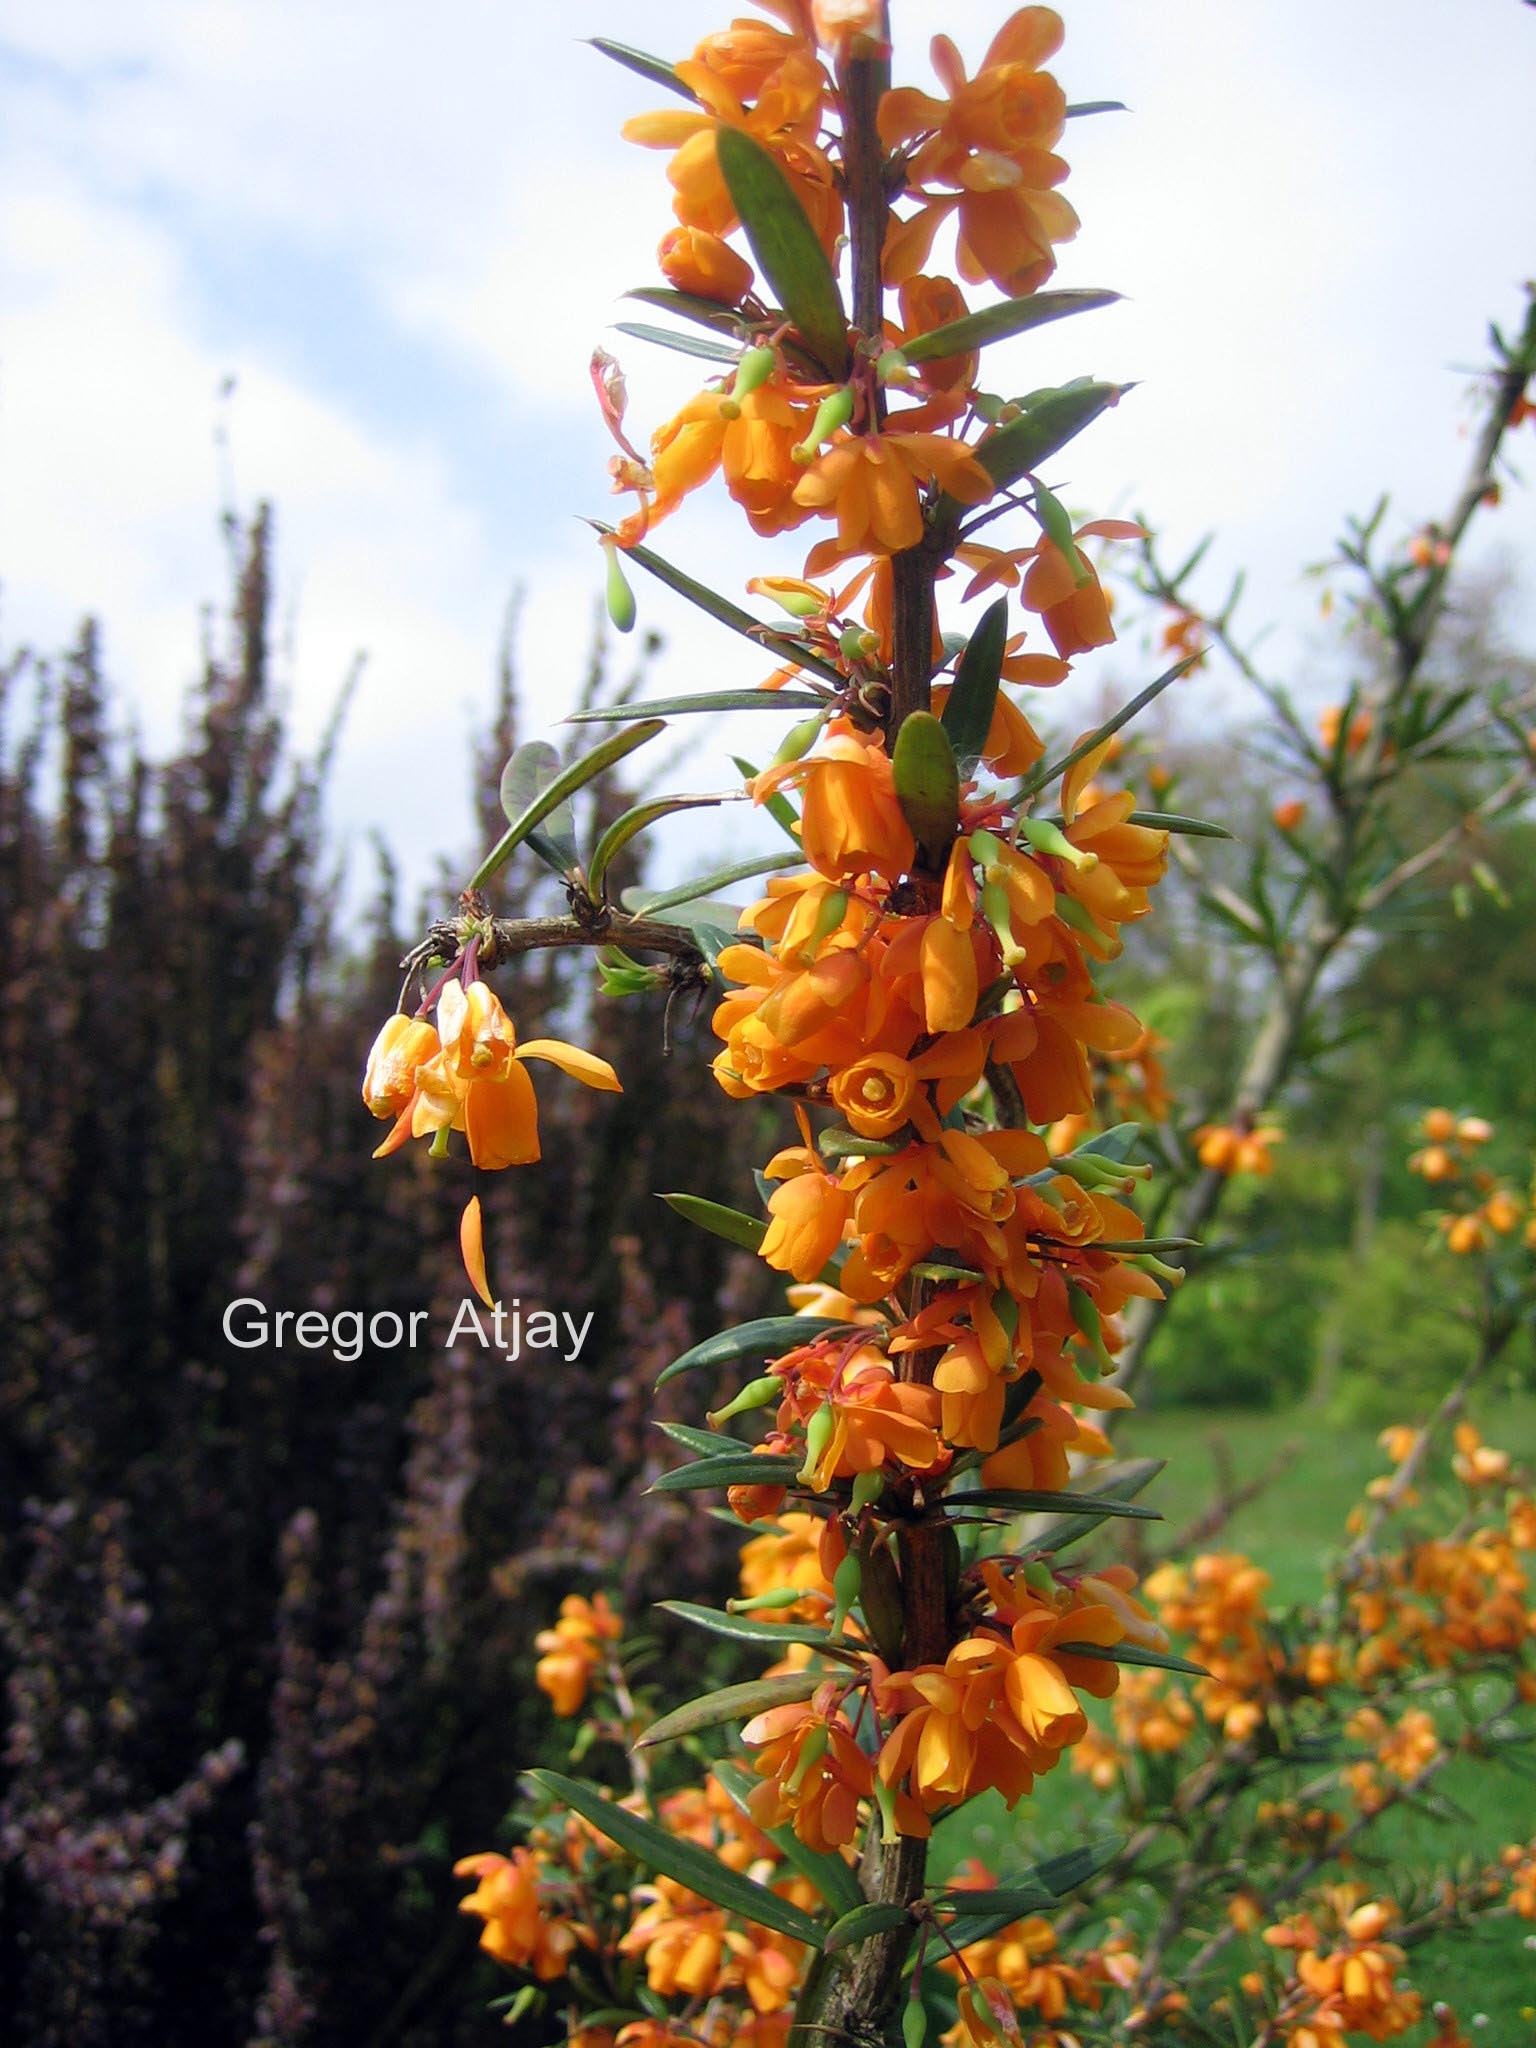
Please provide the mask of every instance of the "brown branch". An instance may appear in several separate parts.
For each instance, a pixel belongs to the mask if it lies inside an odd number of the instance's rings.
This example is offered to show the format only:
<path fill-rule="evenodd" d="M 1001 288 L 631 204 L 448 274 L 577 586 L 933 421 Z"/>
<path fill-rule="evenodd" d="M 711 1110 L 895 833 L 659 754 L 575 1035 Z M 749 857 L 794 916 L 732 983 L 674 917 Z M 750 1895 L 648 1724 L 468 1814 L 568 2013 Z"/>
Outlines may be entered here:
<path fill-rule="evenodd" d="M 1373 1507 L 1365 1525 L 1336 1566 L 1336 1577 L 1345 1586 L 1360 1573 L 1371 1553 L 1384 1523 L 1404 1502 L 1427 1461 L 1431 1449 L 1449 1425 L 1462 1414 L 1471 1391 L 1502 1353 L 1516 1330 L 1513 1318 L 1484 1323 L 1478 1350 L 1428 1422 L 1421 1427 L 1411 1449 L 1397 1471 L 1389 1488 Z"/>
<path fill-rule="evenodd" d="M 1438 529 L 1447 544 L 1447 560 L 1432 569 L 1407 622 L 1393 631 L 1394 674 L 1366 745 L 1351 775 L 1333 789 L 1338 823 L 1332 870 L 1341 887 L 1356 856 L 1365 806 L 1375 793 L 1383 765 L 1390 713 L 1414 685 L 1445 603 L 1446 582 L 1454 555 L 1480 505 L 1486 503 L 1510 415 L 1536 364 L 1536 296 L 1531 296 L 1521 337 L 1496 378 L 1485 422 L 1448 519 Z M 1279 978 L 1223 1122 L 1241 1124 L 1258 1116 L 1290 1076 L 1309 1020 L 1318 984 L 1332 957 L 1377 905 L 1367 896 L 1345 905 L 1330 889 L 1327 900 L 1318 900 L 1303 932 L 1279 961 Z M 1112 1383 L 1128 1388 L 1135 1384 L 1170 1302 L 1166 1299 L 1134 1301 L 1125 1315 L 1127 1338 Z M 1226 1190 L 1226 1176 L 1207 1169 L 1197 1174 L 1176 1206 L 1170 1234 L 1199 1238 L 1217 1212 Z M 1294 727 L 1282 695 L 1242 656 L 1240 668 Z M 1460 830 L 1441 848 L 1441 858 L 1460 838 Z M 1382 902 L 1410 876 L 1387 887 Z M 1222 644 L 1231 651 L 1230 637 L 1221 625 Z M 1494 798 L 1513 801 L 1502 789 Z"/>

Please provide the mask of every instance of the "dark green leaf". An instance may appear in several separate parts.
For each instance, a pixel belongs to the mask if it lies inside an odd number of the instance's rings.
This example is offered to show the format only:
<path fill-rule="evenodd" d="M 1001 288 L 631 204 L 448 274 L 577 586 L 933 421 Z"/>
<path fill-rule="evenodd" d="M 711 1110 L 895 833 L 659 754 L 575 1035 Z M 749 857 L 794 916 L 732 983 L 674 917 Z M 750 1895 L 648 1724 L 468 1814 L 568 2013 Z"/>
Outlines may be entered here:
<path fill-rule="evenodd" d="M 705 1458 L 733 1454 L 742 1448 L 739 1440 L 724 1432 L 706 1429 L 673 1421 L 652 1418 L 652 1426 L 669 1439 L 698 1456 Z"/>
<path fill-rule="evenodd" d="M 684 1372 L 702 1367 L 714 1367 L 746 1358 L 761 1362 L 777 1357 L 830 1331 L 852 1329 L 844 1320 L 823 1317 L 789 1315 L 752 1320 L 714 1335 L 691 1348 L 666 1367 L 656 1381 L 657 1389 Z"/>
<path fill-rule="evenodd" d="M 1043 1885 L 1014 1883 L 1004 1887 L 967 1887 L 941 1893 L 931 1902 L 936 1909 L 942 1908 L 961 1920 L 984 1918 L 1006 1926 L 1016 1919 L 1040 1912 L 1057 1902 L 1057 1895 Z M 967 1943 L 977 1938 L 968 1928 L 959 1937 Z"/>
<path fill-rule="evenodd" d="M 1175 835 L 1194 836 L 1231 840 L 1236 836 L 1229 830 L 1217 823 L 1181 814 L 1152 811 L 1132 811 L 1126 822 L 1155 829 L 1161 829 Z"/>
<path fill-rule="evenodd" d="M 759 877 L 798 863 L 798 854 L 787 852 L 783 854 L 761 856 L 718 869 L 688 882 L 658 893 L 631 890 L 624 893 L 624 906 L 639 915 L 652 915 L 701 902 L 716 890 L 725 888 L 739 881 Z"/>
<path fill-rule="evenodd" d="M 616 331 L 693 357 L 734 366 L 739 357 L 739 349 L 699 336 L 642 323 L 621 321 L 614 323 Z"/>
<path fill-rule="evenodd" d="M 951 1890 L 940 1894 L 932 1903 L 970 1921 L 960 1938 L 967 1945 L 992 1937 L 1023 1915 L 1046 1909 L 1113 1862 L 1124 1844 L 1116 1838 L 1083 1845 L 1059 1856 L 1047 1859 L 1015 1877 L 1005 1877 L 996 1888 Z"/>
<path fill-rule="evenodd" d="M 791 185 L 773 155 L 744 130 L 722 125 L 716 132 L 717 163 L 760 270 L 802 338 L 833 377 L 846 377 L 850 363 L 846 317 L 831 264 Z"/>
<path fill-rule="evenodd" d="M 824 1654 L 833 1654 L 856 1662 L 860 1653 L 855 1645 L 805 1624 L 764 1621 L 751 1614 L 736 1615 L 687 1602 L 664 1601 L 657 1604 L 661 1609 L 710 1633 L 736 1642 L 781 1648 L 797 1644 L 805 1645 Z M 758 1464 L 768 1463 L 768 1459 L 757 1459 Z"/>
<path fill-rule="evenodd" d="M 732 1208 L 686 1193 L 663 1193 L 660 1198 L 685 1220 L 743 1249 L 757 1251 L 767 1230 L 767 1224 Z"/>
<path fill-rule="evenodd" d="M 562 764 L 558 751 L 546 741 L 533 741 L 517 748 L 507 762 L 500 781 L 500 804 L 510 824 L 560 775 Z M 568 876 L 578 865 L 573 808 L 567 799 L 546 820 L 543 826 L 528 833 L 529 847 L 557 873 Z"/>
<path fill-rule="evenodd" d="M 934 870 L 941 868 L 952 843 L 959 816 L 959 773 L 954 749 L 944 725 L 928 711 L 914 711 L 903 720 L 896 737 L 892 763 L 896 794 L 906 820 Z"/>
<path fill-rule="evenodd" d="M 635 73 L 697 104 L 697 97 L 678 75 L 673 66 L 665 60 L 607 38 L 586 38 L 590 45 L 612 60 Z"/>
<path fill-rule="evenodd" d="M 1079 1153 L 1090 1153 L 1122 1163 L 1129 1160 L 1141 1137 L 1141 1125 L 1127 1121 L 1085 1139 L 1074 1149 Z"/>
<path fill-rule="evenodd" d="M 1135 1497 L 1164 1467 L 1165 1460 L 1139 1458 L 1100 1475 L 1099 1482 L 1087 1497 L 1094 1505 L 1082 1514 L 1064 1516 L 1031 1530 L 1031 1548 L 1055 1554 L 1093 1532 L 1113 1510 L 1107 1505 L 1111 1501 L 1127 1502 Z"/>
<path fill-rule="evenodd" d="M 661 1474 L 652 1484 L 650 1492 L 669 1493 L 727 1488 L 736 1485 L 788 1485 L 794 1481 L 800 1468 L 800 1460 L 793 1454 L 754 1454 L 744 1447 L 737 1453 L 699 1459 Z"/>
<path fill-rule="evenodd" d="M 1070 1654 L 1096 1661 L 1160 1669 L 1196 1677 L 1210 1677 L 1207 1668 L 1171 1653 L 1134 1643 L 1123 1643 L 1108 1647 L 1082 1643 L 1060 1643 L 1053 1645 L 1051 1654 Z"/>
<path fill-rule="evenodd" d="M 762 1678 L 729 1686 L 693 1700 L 656 1720 L 639 1740 L 635 1747 L 646 1748 L 685 1737 L 726 1722 L 746 1719 L 775 1706 L 806 1701 L 825 1680 L 825 1672 L 816 1669 L 802 1672 Z"/>
<path fill-rule="evenodd" d="M 639 703 L 593 707 L 570 714 L 565 723 L 619 723 L 647 717 L 701 713 L 714 714 L 747 710 L 790 711 L 826 708 L 826 699 L 808 693 L 747 688 L 738 690 L 693 694 Z"/>
<path fill-rule="evenodd" d="M 843 1914 L 825 1936 L 822 1946 L 824 1953 L 830 1954 L 863 1942 L 877 1935 L 911 1923 L 911 1908 L 892 1903 L 866 1902 Z"/>
<path fill-rule="evenodd" d="M 835 666 L 801 646 L 798 642 L 766 626 L 730 600 L 704 586 L 643 545 L 624 550 L 626 560 L 635 563 L 710 616 L 777 656 L 842 688 L 847 681 Z M 615 529 L 599 520 L 587 522 L 602 536 L 611 535 Z"/>
<path fill-rule="evenodd" d="M 819 1945 L 824 1929 L 815 1919 L 774 1892 L 729 1869 L 711 1853 L 606 1799 L 592 1786 L 547 1769 L 526 1774 L 538 1788 L 574 1810 L 643 1865 L 669 1877 L 751 1923 L 766 1927 L 811 1946 Z"/>
<path fill-rule="evenodd" d="M 733 309 L 717 301 L 665 287 L 648 287 L 630 289 L 624 296 L 712 329 L 720 334 L 729 334 L 744 339 L 748 330 L 741 316 Z"/>
<path fill-rule="evenodd" d="M 1099 1493 L 1081 1493 L 1045 1490 L 1019 1490 L 1000 1488 L 982 1488 L 962 1496 L 965 1507 L 995 1508 L 1014 1513 L 1071 1513 L 1090 1511 L 1096 1515 L 1137 1519 L 1162 1519 L 1158 1511 L 1121 1499 L 1111 1499 Z"/>
<path fill-rule="evenodd" d="M 660 796 L 632 807 L 611 823 L 602 835 L 594 852 L 588 873 L 589 894 L 601 901 L 605 876 L 611 863 L 630 841 L 664 817 L 689 809 L 718 806 L 722 803 L 741 800 L 741 792 L 730 791 L 710 794 Z"/>
<path fill-rule="evenodd" d="M 1037 469 L 1062 449 L 1105 410 L 1117 403 L 1127 387 L 1091 381 L 1042 394 L 1019 418 L 990 432 L 976 446 L 977 457 L 999 487 L 1006 486 Z"/>
<path fill-rule="evenodd" d="M 1063 775 L 1074 765 L 1146 709 L 1161 693 L 1202 658 L 1198 652 L 1184 658 L 1157 678 L 1119 711 L 1074 746 L 1066 755 L 1032 770 L 1019 787 L 1019 797 L 1026 797 Z"/>
<path fill-rule="evenodd" d="M 1070 103 L 1065 107 L 1065 117 L 1070 119 L 1095 115 L 1110 112 L 1122 112 L 1127 111 L 1126 103 L 1102 100 L 1097 101 Z"/>
<path fill-rule="evenodd" d="M 799 833 L 799 817 L 792 804 L 781 790 L 768 796 L 761 807 L 780 827 L 794 844 L 798 856 L 803 859 Z M 760 771 L 752 764 L 741 757 L 733 756 L 733 763 L 746 781 L 751 783 Z"/>
<path fill-rule="evenodd" d="M 518 845 L 576 792 L 664 729 L 664 721 L 655 718 L 607 739 L 592 752 L 563 770 L 531 801 L 484 860 L 469 883 L 470 890 L 481 888 L 501 867 Z"/>
<path fill-rule="evenodd" d="M 1097 289 L 1073 289 L 1038 293 L 1008 300 L 957 319 L 900 345 L 900 354 L 911 364 L 959 355 L 1037 326 L 1080 312 L 1099 309 L 1119 301 L 1120 293 Z"/>
<path fill-rule="evenodd" d="M 794 1869 L 809 1878 L 825 1901 L 839 1914 L 850 1911 L 864 1898 L 854 1871 L 840 1856 L 810 1849 L 795 1836 L 792 1827 L 786 1825 L 764 1831 Z M 741 1811 L 748 1812 L 749 1797 L 758 1780 L 740 1766 L 726 1761 L 715 1764 L 713 1773 Z"/>
<path fill-rule="evenodd" d="M 971 776 L 979 762 L 995 712 L 1002 663 L 1007 639 L 1007 598 L 1001 596 L 984 612 L 959 661 L 954 682 L 942 713 L 942 725 L 950 740 L 962 779 Z"/>

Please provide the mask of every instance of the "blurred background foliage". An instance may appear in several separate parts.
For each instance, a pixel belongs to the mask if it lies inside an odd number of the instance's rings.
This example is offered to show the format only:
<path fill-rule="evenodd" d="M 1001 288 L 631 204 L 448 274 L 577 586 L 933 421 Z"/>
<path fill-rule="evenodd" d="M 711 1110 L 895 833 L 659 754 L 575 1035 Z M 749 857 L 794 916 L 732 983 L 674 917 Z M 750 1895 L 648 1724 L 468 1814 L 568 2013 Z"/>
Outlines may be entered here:
<path fill-rule="evenodd" d="M 17 656 L 0 674 L 0 1249 L 0 1628 L 6 1683 L 0 1805 L 0 2034 L 29 2048 L 248 2043 L 253 2048 L 430 2048 L 489 2038 L 487 1977 L 448 1866 L 489 1841 L 520 1769 L 541 1759 L 548 1720 L 529 1683 L 531 1638 L 570 1586 L 606 1582 L 636 1617 L 661 1583 L 674 1597 L 725 1591 L 730 1535 L 639 1489 L 668 1459 L 646 1416 L 655 1372 L 694 1339 L 769 1303 L 768 1275 L 715 1240 L 681 1230 L 651 1191 L 675 1186 L 739 1205 L 766 1135 L 704 1080 L 708 1013 L 673 1015 L 668 1059 L 657 1005 L 594 999 L 588 961 L 554 953 L 526 960 L 508 997 L 521 1033 L 566 1029 L 615 1060 L 627 1092 L 542 1089 L 545 1162 L 489 1193 L 493 1262 L 509 1294 L 595 1319 L 576 1364 L 442 1342 L 465 1287 L 453 1246 L 469 1170 L 408 1156 L 379 1169 L 357 1078 L 424 916 L 404 908 L 385 850 L 367 915 L 347 914 L 321 822 L 327 758 L 294 760 L 271 673 L 270 522 L 231 531 L 235 590 L 190 696 L 178 755 L 151 765 L 124 738 L 92 626 L 62 660 Z M 1424 1190 L 1404 1169 L 1411 1123 L 1432 1102 L 1488 1116 L 1499 1129 L 1489 1163 L 1524 1174 L 1536 1121 L 1535 826 L 1513 823 L 1470 848 L 1454 886 L 1399 905 L 1392 931 L 1338 969 L 1305 1086 L 1285 1105 L 1273 1179 L 1242 1181 L 1160 1339 L 1145 1396 L 1160 1443 L 1219 1408 L 1298 1411 L 1337 1433 L 1413 1414 L 1454 1378 L 1465 1352 L 1450 1261 L 1427 1259 Z M 1177 881 L 1116 986 L 1165 1037 L 1185 1132 L 1226 1101 L 1258 994 Z M 296 1346 L 238 1352 L 221 1333 L 225 1303 L 244 1294 L 281 1308 L 432 1310 L 428 1343 L 337 1360 Z M 1178 772 L 1178 804 L 1243 828 L 1266 818 L 1276 795 L 1239 729 L 1197 744 L 1173 729 L 1158 751 Z M 464 848 L 496 835 L 498 770 L 523 730 L 510 638 L 472 763 Z M 1469 603 L 1442 659 L 1474 673 L 1496 658 L 1484 604 Z M 590 699 L 624 688 L 598 635 L 585 686 Z"/>

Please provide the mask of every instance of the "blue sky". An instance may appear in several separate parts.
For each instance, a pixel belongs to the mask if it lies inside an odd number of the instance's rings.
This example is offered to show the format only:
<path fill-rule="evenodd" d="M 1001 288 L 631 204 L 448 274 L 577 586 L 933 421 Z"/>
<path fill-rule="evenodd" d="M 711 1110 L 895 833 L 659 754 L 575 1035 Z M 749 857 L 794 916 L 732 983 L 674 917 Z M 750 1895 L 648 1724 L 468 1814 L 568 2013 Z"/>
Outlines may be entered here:
<path fill-rule="evenodd" d="M 352 844 L 378 826 L 417 872 L 462 833 L 465 738 L 488 690 L 500 617 L 514 583 L 529 592 L 522 654 L 531 726 L 560 716 L 584 663 L 596 567 L 579 515 L 606 511 L 605 439 L 591 406 L 585 361 L 626 284 L 650 281 L 653 246 L 670 221 L 662 158 L 622 145 L 617 125 L 656 94 L 575 40 L 604 31 L 675 57 L 720 18 L 693 0 L 638 0 L 596 11 L 459 0 L 428 10 L 396 0 L 11 0 L 0 41 L 0 621 L 7 640 L 57 646 L 86 608 L 102 615 L 110 666 L 151 743 L 171 738 L 180 688 L 196 667 L 200 606 L 221 593 L 219 423 L 239 498 L 276 500 L 286 676 L 299 735 L 312 739 L 356 650 L 370 658 L 333 789 L 337 830 Z M 1276 656 L 1296 661 L 1314 633 L 1318 589 L 1299 572 L 1325 550 L 1342 514 L 1391 489 L 1402 529 L 1445 505 L 1465 455 L 1466 391 L 1487 316 L 1516 317 L 1520 279 L 1536 273 L 1536 11 L 1517 0 L 1294 0 L 1283 8 L 1210 0 L 1069 0 L 1062 76 L 1071 96 L 1124 98 L 1132 113 L 1073 125 L 1067 150 L 1083 234 L 1064 254 L 1060 282 L 1118 287 L 1130 303 L 1022 343 L 997 368 L 1004 389 L 1085 371 L 1140 381 L 1140 388 L 1071 453 L 1055 481 L 1085 511 L 1146 509 L 1177 545 L 1215 527 L 1210 597 L 1238 564 L 1250 569 L 1252 626 L 1274 620 Z M 798 540 L 751 555 L 744 530 L 702 506 L 673 522 L 668 549 L 734 589 L 752 570 L 798 566 Z M 645 592 L 644 620 L 667 632 L 666 687 L 751 679 L 757 666 L 671 602 Z M 898 0 L 898 71 L 926 83 L 925 36 L 941 23 L 976 59 L 1002 11 L 974 0 Z M 686 364 L 623 344 L 637 420 L 649 425 L 692 389 Z M 1483 557 L 1531 560 L 1536 513 L 1527 491 L 1491 521 Z M 1145 679 L 1136 636 L 1091 663 L 1087 688 Z M 1241 701 L 1210 675 L 1210 705 L 1241 716 Z M 1536 642 L 1536 609 L 1527 595 L 1518 623 Z"/>

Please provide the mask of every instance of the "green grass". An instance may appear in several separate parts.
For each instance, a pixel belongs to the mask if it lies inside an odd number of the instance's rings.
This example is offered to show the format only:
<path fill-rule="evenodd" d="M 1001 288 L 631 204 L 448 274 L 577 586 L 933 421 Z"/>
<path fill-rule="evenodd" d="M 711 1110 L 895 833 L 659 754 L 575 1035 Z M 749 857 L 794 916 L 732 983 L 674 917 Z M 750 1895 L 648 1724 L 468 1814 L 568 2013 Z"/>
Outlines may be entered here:
<path fill-rule="evenodd" d="M 1296 1458 L 1201 1548 L 1244 1551 L 1270 1572 L 1277 1606 L 1320 1595 L 1329 1561 L 1346 1539 L 1346 1521 L 1370 1479 L 1390 1469 L 1372 1428 L 1327 1423 L 1314 1410 L 1301 1406 L 1281 1412 L 1156 1410 L 1127 1416 L 1116 1437 L 1121 1453 L 1169 1461 L 1141 1498 L 1162 1511 L 1164 1522 L 1138 1526 L 1154 1555 L 1210 1506 L 1221 1469 L 1237 1487 L 1267 1470 L 1283 1446 L 1296 1445 Z M 1509 1841 L 1528 1839 L 1536 1828 L 1536 1787 L 1505 1769 L 1469 1760 L 1450 1765 L 1437 1783 L 1460 1812 L 1452 1819 L 1400 1808 L 1364 1839 L 1356 1869 L 1360 1881 L 1407 1902 L 1437 1868 L 1460 1862 L 1486 1863 Z M 1500 1920 L 1426 1941 L 1415 1953 L 1409 1977 L 1427 1996 L 1450 2001 L 1469 2031 L 1474 2013 L 1488 2017 L 1470 2036 L 1493 2047 L 1536 2042 L 1536 1951 L 1531 1923 Z M 1012 1869 L 1103 1833 L 1114 1808 L 1065 1766 L 1045 1779 L 1011 1817 L 993 1797 L 967 1810 L 961 1827 L 942 1827 L 935 1845 L 935 1870 L 943 1876 L 972 1853 L 995 1869 Z M 1474 1403 L 1471 1416 L 1486 1439 L 1527 1465 L 1536 1464 L 1536 1398 Z M 1128 1910 L 1157 1911 L 1158 1892 L 1150 1885 Z M 1432 1487 L 1445 1481 L 1443 1456 L 1425 1482 Z M 1425 2025 L 1404 2040 L 1424 2041 L 1433 2030 Z"/>

